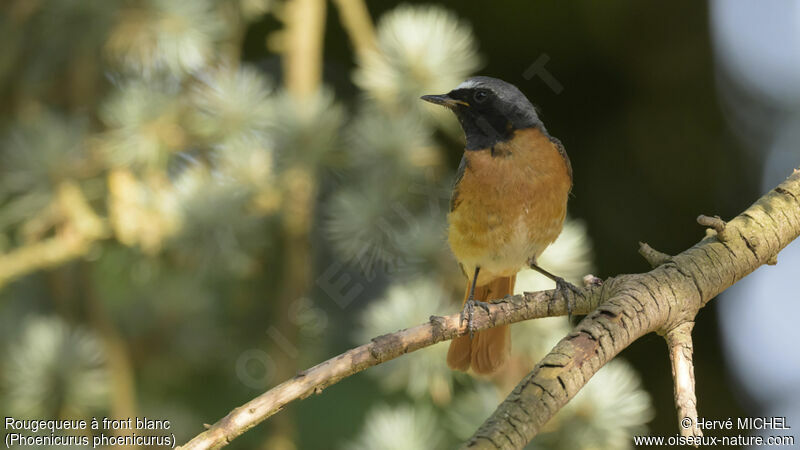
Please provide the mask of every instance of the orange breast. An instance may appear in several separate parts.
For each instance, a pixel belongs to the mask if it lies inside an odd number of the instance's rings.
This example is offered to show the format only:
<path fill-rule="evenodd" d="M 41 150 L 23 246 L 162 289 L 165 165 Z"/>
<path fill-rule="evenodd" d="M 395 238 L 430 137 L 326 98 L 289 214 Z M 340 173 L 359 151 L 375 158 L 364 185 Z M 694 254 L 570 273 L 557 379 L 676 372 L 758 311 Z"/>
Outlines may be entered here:
<path fill-rule="evenodd" d="M 449 243 L 454 254 L 468 275 L 472 276 L 475 266 L 481 267 L 478 284 L 482 285 L 497 277 L 514 275 L 533 258 L 537 258 L 546 247 L 555 240 L 561 231 L 566 212 L 567 197 L 571 187 L 571 178 L 567 164 L 556 145 L 538 129 L 518 130 L 510 141 L 497 145 L 492 149 L 464 152 L 467 163 L 464 173 L 457 186 L 457 198 L 454 209 L 449 213 Z"/>

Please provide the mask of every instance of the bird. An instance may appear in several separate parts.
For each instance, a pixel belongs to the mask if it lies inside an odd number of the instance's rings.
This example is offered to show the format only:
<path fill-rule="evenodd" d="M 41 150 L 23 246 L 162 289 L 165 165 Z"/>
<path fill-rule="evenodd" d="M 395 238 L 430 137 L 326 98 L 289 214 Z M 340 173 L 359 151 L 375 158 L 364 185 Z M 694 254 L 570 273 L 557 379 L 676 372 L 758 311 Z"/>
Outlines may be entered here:
<path fill-rule="evenodd" d="M 452 339 L 447 356 L 447 365 L 454 370 L 467 371 L 471 368 L 476 375 L 488 375 L 498 371 L 509 358 L 511 345 L 509 324 L 476 332 L 472 326 L 475 306 L 488 310 L 488 303 L 513 295 L 517 273 L 527 266 L 552 279 L 567 300 L 567 309 L 572 311 L 565 290 L 579 291 L 577 287 L 537 265 L 537 258 L 560 235 L 566 215 L 568 198 L 572 187 L 572 167 L 564 147 L 559 140 L 549 134 L 532 103 L 516 86 L 497 78 L 476 75 L 466 80 L 446 94 L 421 96 L 422 100 L 448 108 L 455 114 L 465 135 L 465 147 L 453 186 L 448 217 L 448 243 L 467 279 L 461 323 L 466 320 L 469 333 Z"/>

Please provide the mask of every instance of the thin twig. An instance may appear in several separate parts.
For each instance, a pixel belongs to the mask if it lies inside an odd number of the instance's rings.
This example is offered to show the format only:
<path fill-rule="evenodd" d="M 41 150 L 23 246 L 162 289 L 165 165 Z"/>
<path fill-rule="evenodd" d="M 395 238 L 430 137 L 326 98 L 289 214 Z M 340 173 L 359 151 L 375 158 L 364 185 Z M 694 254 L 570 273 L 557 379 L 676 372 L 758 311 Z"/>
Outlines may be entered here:
<path fill-rule="evenodd" d="M 697 401 L 695 393 L 695 383 L 693 359 L 693 346 L 691 332 L 695 322 L 685 322 L 666 333 L 665 338 L 667 342 L 671 362 L 674 385 L 674 397 L 681 436 L 702 437 L 702 430 L 696 426 L 698 414 L 697 409 Z"/>
<path fill-rule="evenodd" d="M 711 228 L 715 230 L 719 239 L 721 240 L 725 240 L 724 235 L 726 226 L 726 222 L 716 215 L 712 217 L 704 215 L 699 215 L 697 218 L 697 223 L 703 226 Z"/>
<path fill-rule="evenodd" d="M 645 258 L 650 265 L 654 268 L 666 263 L 670 261 L 672 257 L 669 255 L 658 251 L 652 248 L 651 246 L 644 242 L 639 242 L 639 247 L 638 251 L 641 256 Z"/>
<path fill-rule="evenodd" d="M 461 323 L 460 313 L 443 317 L 432 316 L 429 322 L 418 326 L 374 338 L 370 343 L 357 347 L 313 367 L 303 372 L 232 411 L 225 417 L 183 446 L 182 449 L 201 449 L 216 448 L 226 444 L 247 430 L 279 411 L 290 402 L 320 393 L 325 388 L 344 378 L 381 363 L 425 347 L 462 335 L 467 332 L 466 325 Z M 481 309 L 476 315 L 474 322 L 476 329 L 480 330 L 499 325 L 535 318 L 566 315 L 567 309 L 561 293 L 552 290 L 524 294 L 508 298 L 489 306 L 490 311 L 488 315 Z M 600 286 L 583 290 L 584 295 L 574 296 L 574 314 L 587 314 L 596 306 L 603 294 L 604 289 L 614 284 L 612 279 Z"/>

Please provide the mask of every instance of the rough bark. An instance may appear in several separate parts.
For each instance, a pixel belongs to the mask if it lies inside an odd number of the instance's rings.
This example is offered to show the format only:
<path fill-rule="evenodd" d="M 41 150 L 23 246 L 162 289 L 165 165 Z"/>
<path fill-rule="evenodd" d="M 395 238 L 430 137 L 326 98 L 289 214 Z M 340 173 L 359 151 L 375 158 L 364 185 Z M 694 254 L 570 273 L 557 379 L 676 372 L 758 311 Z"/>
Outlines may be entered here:
<path fill-rule="evenodd" d="M 180 448 L 187 449 L 200 449 L 217 448 L 227 444 L 236 437 L 279 411 L 290 402 L 320 393 L 325 388 L 349 376 L 381 363 L 414 351 L 467 333 L 466 323 L 461 323 L 460 314 L 445 316 L 431 316 L 429 322 L 415 327 L 373 338 L 370 343 L 352 349 L 300 373 L 293 378 L 281 384 L 232 411 L 218 422 Z M 476 330 L 486 329 L 494 326 L 536 318 L 567 315 L 566 302 L 559 292 L 552 291 L 543 291 L 511 297 L 489 306 L 489 314 L 479 307 L 475 314 L 474 323 Z M 573 313 L 586 314 L 596 307 L 613 283 L 586 289 L 583 295 L 573 299 Z"/>
<path fill-rule="evenodd" d="M 667 332 L 665 337 L 668 347 L 674 383 L 674 399 L 676 407 L 678 422 L 689 418 L 693 425 L 697 423 L 697 401 L 695 391 L 695 384 L 693 358 L 693 346 L 691 334 L 694 324 L 693 322 L 687 322 Z M 695 426 L 680 426 L 680 435 L 685 436 L 702 436 L 702 430 Z"/>
<path fill-rule="evenodd" d="M 649 272 L 610 278 L 598 287 L 590 281 L 578 294 L 568 293 L 575 314 L 588 314 L 521 382 L 464 446 L 468 448 L 522 448 L 535 436 L 546 422 L 580 390 L 596 371 L 636 339 L 650 332 L 668 336 L 685 351 L 691 352 L 686 339 L 677 339 L 678 331 L 685 330 L 703 306 L 721 292 L 763 264 L 773 263 L 779 251 L 800 235 L 800 171 L 795 171 L 793 175 L 727 224 L 714 220 L 712 229 L 698 244 L 675 256 L 669 256 L 647 247 L 642 254 L 657 267 Z M 350 350 L 305 371 L 236 409 L 181 448 L 188 449 L 218 448 L 279 411 L 290 402 L 316 393 L 346 377 L 399 356 L 466 333 L 466 328 L 457 313 L 446 317 L 432 317 L 428 323 L 375 338 L 369 343 Z M 534 318 L 566 315 L 566 303 L 562 294 L 553 290 L 510 297 L 489 307 L 488 314 L 479 309 L 474 320 L 478 330 Z M 681 400 L 678 404 L 679 409 L 690 404 Z"/>
<path fill-rule="evenodd" d="M 698 221 L 715 229 L 697 244 L 676 256 L 660 259 L 661 265 L 646 273 L 615 277 L 608 297 L 567 336 L 529 373 L 464 446 L 471 449 L 522 448 L 538 433 L 546 422 L 580 390 L 596 371 L 636 339 L 650 332 L 665 335 L 681 325 L 693 322 L 697 312 L 718 294 L 762 265 L 773 262 L 779 251 L 800 235 L 800 172 L 796 171 L 789 178 L 727 224 L 718 219 L 711 220 L 703 215 Z"/>

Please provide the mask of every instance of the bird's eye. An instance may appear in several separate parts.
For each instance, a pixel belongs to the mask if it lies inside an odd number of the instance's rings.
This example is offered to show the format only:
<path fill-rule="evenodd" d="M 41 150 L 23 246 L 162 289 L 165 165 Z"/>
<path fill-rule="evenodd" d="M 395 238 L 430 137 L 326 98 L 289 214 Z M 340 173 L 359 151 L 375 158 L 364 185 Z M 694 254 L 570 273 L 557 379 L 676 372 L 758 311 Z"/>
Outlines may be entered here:
<path fill-rule="evenodd" d="M 483 102 L 488 96 L 487 92 L 484 90 L 477 90 L 474 95 L 474 99 L 478 102 Z"/>

